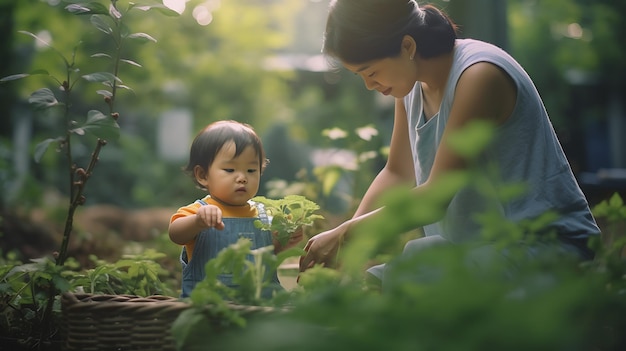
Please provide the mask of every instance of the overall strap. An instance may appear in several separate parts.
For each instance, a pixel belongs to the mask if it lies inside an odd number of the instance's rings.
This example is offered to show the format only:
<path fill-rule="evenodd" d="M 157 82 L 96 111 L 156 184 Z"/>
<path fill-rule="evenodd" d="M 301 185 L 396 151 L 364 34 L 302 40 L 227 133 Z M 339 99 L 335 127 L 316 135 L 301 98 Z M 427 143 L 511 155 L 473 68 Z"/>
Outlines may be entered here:
<path fill-rule="evenodd" d="M 260 203 L 251 201 L 249 202 L 257 208 L 258 216 L 261 221 L 266 224 L 270 224 L 271 222 L 265 210 L 264 204 Z M 195 203 L 199 203 L 202 205 L 207 205 L 207 204 L 204 200 L 200 199 L 195 201 Z"/>

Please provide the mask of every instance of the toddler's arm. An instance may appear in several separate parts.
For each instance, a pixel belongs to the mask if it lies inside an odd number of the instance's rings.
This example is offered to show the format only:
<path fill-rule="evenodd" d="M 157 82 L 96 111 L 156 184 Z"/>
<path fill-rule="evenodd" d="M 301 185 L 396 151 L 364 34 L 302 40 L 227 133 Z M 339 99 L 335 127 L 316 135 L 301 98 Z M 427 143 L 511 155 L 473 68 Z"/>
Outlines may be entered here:
<path fill-rule="evenodd" d="M 222 212 L 219 207 L 212 205 L 202 205 L 196 214 L 178 218 L 171 222 L 168 230 L 170 239 L 174 242 L 180 245 L 186 244 L 193 240 L 199 232 L 206 228 L 213 227 L 219 230 L 224 229 L 224 224 L 222 220 Z"/>

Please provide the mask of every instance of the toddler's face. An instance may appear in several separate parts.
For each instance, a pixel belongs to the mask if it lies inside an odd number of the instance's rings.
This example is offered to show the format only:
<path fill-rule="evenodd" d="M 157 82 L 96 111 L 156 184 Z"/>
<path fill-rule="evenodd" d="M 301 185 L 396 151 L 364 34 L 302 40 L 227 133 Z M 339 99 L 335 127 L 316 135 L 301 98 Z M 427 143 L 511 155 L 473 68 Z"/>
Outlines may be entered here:
<path fill-rule="evenodd" d="M 244 205 L 258 192 L 261 172 L 261 166 L 259 162 L 259 157 L 254 148 L 251 146 L 246 147 L 241 154 L 235 157 L 235 146 L 234 142 L 229 142 L 223 146 L 216 156 L 207 173 L 201 178 L 197 179 L 209 192 L 212 197 L 226 204 L 235 206 Z"/>

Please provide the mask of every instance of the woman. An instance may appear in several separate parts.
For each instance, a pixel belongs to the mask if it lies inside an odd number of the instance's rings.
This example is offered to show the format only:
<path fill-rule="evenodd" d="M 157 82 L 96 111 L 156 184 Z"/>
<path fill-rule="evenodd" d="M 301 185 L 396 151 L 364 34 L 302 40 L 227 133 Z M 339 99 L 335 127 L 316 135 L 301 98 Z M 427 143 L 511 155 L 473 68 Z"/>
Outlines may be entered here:
<path fill-rule="evenodd" d="M 403 184 L 412 184 L 414 197 L 417 202 L 444 174 L 466 168 L 464 160 L 449 147 L 447 141 L 450 135 L 473 121 L 484 120 L 497 126 L 495 139 L 481 156 L 479 166 L 497 164 L 503 184 L 525 182 L 528 189 L 523 196 L 512 201 L 499 203 L 498 208 L 505 218 L 516 221 L 534 218 L 548 211 L 556 211 L 560 217 L 547 228 L 558 233 L 557 247 L 585 259 L 593 258 L 593 253 L 586 244 L 588 238 L 599 233 L 586 200 L 575 179 L 555 134 L 542 101 L 531 80 L 521 66 L 504 51 L 490 44 L 475 40 L 457 39 L 455 25 L 441 10 L 429 5 L 420 8 L 415 0 L 333 0 L 330 5 L 324 40 L 324 53 L 342 64 L 345 68 L 361 77 L 367 89 L 395 97 L 395 117 L 387 163 L 370 185 L 353 218 L 335 228 L 312 237 L 305 247 L 306 253 L 301 259 L 300 270 L 304 271 L 316 264 L 328 264 L 332 262 L 340 244 L 352 226 L 378 214 L 374 204 L 381 194 L 393 187 Z M 425 236 L 408 243 L 404 252 L 415 252 L 435 244 L 468 242 L 480 238 L 480 225 L 474 221 L 474 215 L 486 207 L 489 200 L 472 191 L 461 190 L 449 199 L 444 216 L 434 223 L 425 223 L 423 228 Z M 382 279 L 382 266 L 369 271 Z M 529 252 L 537 249 L 529 245 Z"/>

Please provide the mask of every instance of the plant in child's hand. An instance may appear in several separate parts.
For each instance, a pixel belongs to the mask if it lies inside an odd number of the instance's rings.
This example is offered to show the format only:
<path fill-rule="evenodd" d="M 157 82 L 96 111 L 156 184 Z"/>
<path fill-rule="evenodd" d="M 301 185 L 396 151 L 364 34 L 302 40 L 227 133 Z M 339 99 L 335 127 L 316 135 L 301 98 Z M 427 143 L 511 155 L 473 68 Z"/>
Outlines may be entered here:
<path fill-rule="evenodd" d="M 292 234 L 305 227 L 313 225 L 315 220 L 324 218 L 323 216 L 315 213 L 320 207 L 314 202 L 300 195 L 288 195 L 280 199 L 269 199 L 262 196 L 253 197 L 252 201 L 258 202 L 264 205 L 266 211 L 271 220 L 271 224 L 264 223 L 259 220 L 255 221 L 255 226 L 260 229 L 272 231 L 277 233 L 276 238 L 281 245 L 285 245 L 289 240 Z"/>

